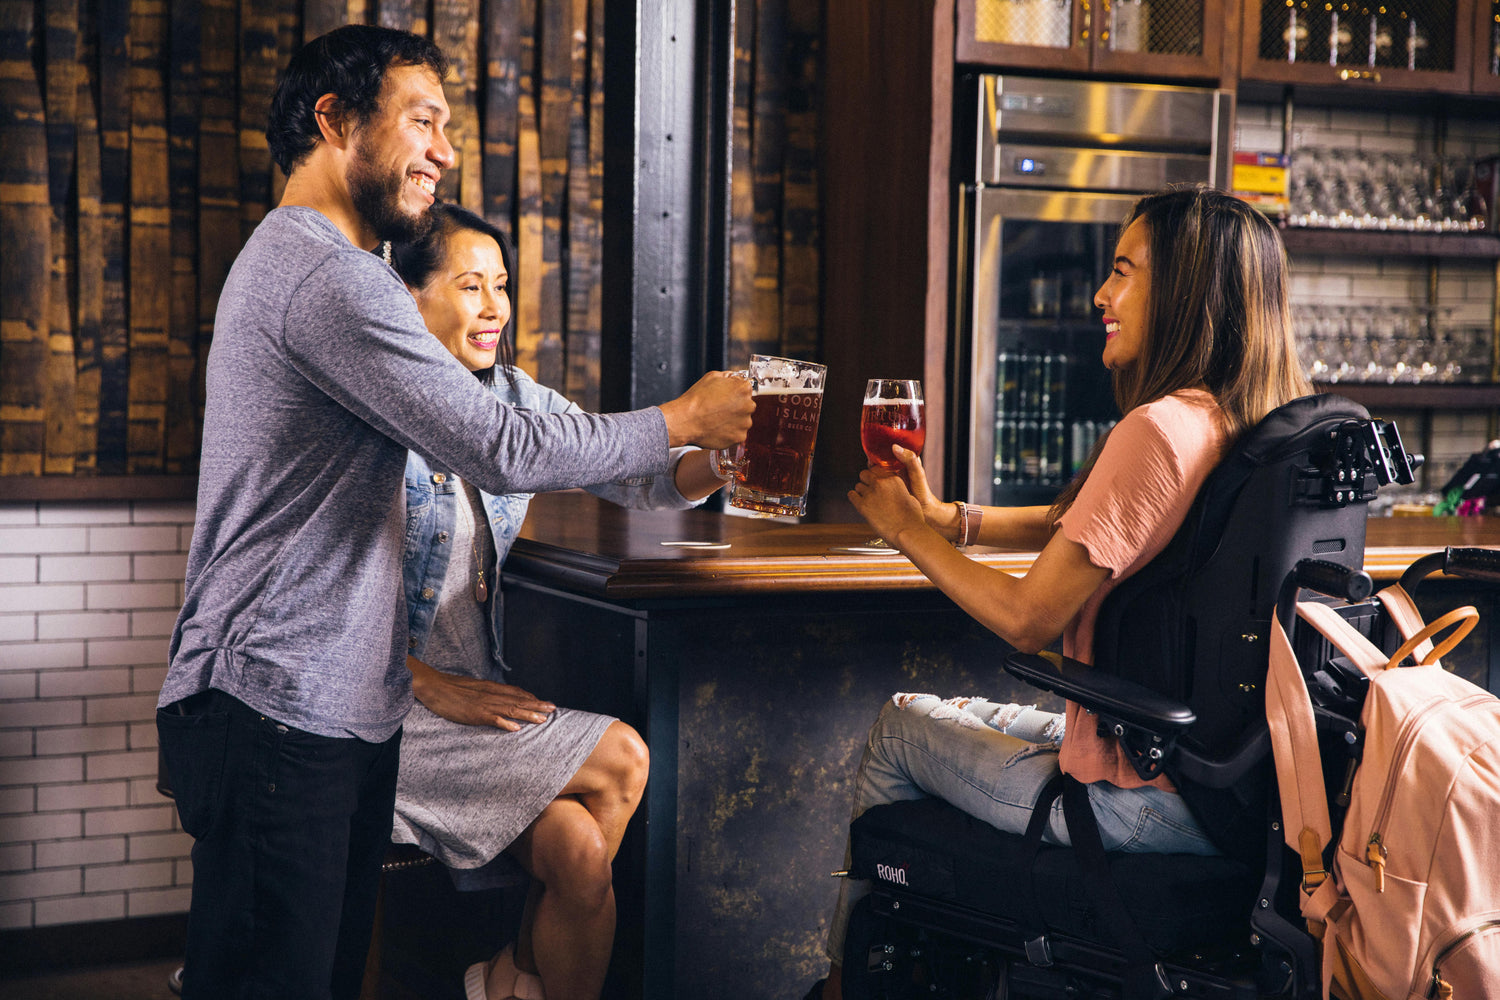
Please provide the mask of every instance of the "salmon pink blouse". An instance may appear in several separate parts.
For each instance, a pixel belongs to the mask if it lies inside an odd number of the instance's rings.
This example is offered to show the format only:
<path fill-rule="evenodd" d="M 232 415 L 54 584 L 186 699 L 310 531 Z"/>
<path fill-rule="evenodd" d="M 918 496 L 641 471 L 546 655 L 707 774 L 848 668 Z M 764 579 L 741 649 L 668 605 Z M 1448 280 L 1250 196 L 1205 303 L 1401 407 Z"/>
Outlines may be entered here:
<path fill-rule="evenodd" d="M 1093 629 L 1101 605 L 1112 589 L 1155 557 L 1177 532 L 1204 481 L 1223 456 L 1228 441 L 1221 410 L 1211 393 L 1198 389 L 1180 391 L 1129 411 L 1112 431 L 1102 452 L 1071 507 L 1058 520 L 1063 535 L 1086 548 L 1091 563 L 1111 573 L 1069 624 L 1063 634 L 1063 654 L 1086 663 L 1093 663 Z M 1100 737 L 1095 718 L 1071 701 L 1066 704 L 1067 729 L 1060 755 L 1060 769 L 1083 782 L 1107 781 L 1124 789 L 1144 786 L 1112 737 Z M 1169 790 L 1174 787 L 1163 775 L 1149 784 Z"/>

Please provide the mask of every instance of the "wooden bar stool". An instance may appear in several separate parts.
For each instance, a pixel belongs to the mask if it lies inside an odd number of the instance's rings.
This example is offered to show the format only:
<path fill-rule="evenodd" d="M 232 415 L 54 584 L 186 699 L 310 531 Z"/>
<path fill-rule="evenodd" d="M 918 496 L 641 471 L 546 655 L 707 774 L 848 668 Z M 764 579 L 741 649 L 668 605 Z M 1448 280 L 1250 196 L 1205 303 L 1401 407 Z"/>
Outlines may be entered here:
<path fill-rule="evenodd" d="M 381 877 L 371 938 L 360 996 L 360 1000 L 380 1000 L 381 959 L 383 946 L 384 916 L 386 897 L 386 880 L 391 873 L 423 867 L 436 863 L 436 859 L 415 845 L 391 843 L 388 847 L 382 863 Z"/>

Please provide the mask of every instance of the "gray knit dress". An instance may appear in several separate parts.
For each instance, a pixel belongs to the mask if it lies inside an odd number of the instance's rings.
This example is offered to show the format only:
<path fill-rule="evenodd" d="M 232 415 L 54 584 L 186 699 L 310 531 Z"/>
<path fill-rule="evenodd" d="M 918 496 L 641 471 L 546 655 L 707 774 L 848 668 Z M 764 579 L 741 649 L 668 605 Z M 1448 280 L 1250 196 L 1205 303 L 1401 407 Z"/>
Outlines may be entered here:
<path fill-rule="evenodd" d="M 543 811 L 590 756 L 613 717 L 559 707 L 545 724 L 523 724 L 519 731 L 456 724 L 440 717 L 418 703 L 405 718 L 392 840 L 417 845 L 454 871 L 454 882 L 465 890 L 515 883 L 520 869 L 501 852 Z M 485 524 L 482 502 L 474 488 L 463 482 L 454 531 L 452 561 L 444 577 L 423 661 L 446 673 L 493 679 L 488 620 L 496 587 L 495 550 L 490 531 L 474 529 Z M 489 595 L 483 604 L 475 599 L 476 553 L 484 566 Z M 546 692 L 532 692 L 545 700 Z"/>

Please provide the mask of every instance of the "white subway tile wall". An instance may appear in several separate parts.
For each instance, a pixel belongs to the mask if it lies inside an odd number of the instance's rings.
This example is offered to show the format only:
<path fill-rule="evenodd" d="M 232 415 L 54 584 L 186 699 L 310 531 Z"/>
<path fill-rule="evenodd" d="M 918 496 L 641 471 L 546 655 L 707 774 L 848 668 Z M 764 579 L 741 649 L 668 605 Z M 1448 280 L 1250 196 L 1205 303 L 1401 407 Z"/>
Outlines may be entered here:
<path fill-rule="evenodd" d="M 154 705 L 165 674 L 170 635 L 179 608 L 194 512 L 192 503 L 0 503 L 0 930 L 186 912 L 191 883 L 190 840 L 179 828 L 174 807 L 155 788 L 157 764 Z"/>
<path fill-rule="evenodd" d="M 1428 260 L 1422 259 L 1298 255 L 1291 260 L 1291 296 L 1294 309 L 1299 305 L 1357 305 L 1366 306 L 1426 304 L 1428 292 Z M 1428 155 L 1434 148 L 1435 116 L 1395 112 L 1365 112 L 1296 106 L 1293 113 L 1292 156 L 1303 147 Z M 1375 414 L 1396 420 L 1409 451 L 1426 451 L 1425 481 L 1429 489 L 1440 488 L 1464 460 L 1487 445 L 1488 417 L 1483 411 L 1432 411 L 1430 428 L 1424 410 Z M 1495 274 L 1493 261 L 1444 259 L 1438 263 L 1437 307 L 1450 310 L 1453 324 L 1489 328 L 1494 305 Z M 1237 110 L 1236 151 L 1280 152 L 1282 148 L 1282 105 L 1242 101 Z M 1500 135 L 1492 117 L 1450 117 L 1445 140 L 1446 155 L 1476 158 L 1500 154 Z"/>

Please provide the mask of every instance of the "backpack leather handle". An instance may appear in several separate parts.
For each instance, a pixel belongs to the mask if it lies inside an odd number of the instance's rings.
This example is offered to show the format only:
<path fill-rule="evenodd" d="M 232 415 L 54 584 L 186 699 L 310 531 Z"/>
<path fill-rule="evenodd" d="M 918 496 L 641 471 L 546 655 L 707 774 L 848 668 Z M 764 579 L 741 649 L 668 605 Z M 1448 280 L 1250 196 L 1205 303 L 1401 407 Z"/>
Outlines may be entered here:
<path fill-rule="evenodd" d="M 1419 665 L 1429 665 L 1437 661 L 1465 638 L 1478 622 L 1479 614 L 1473 606 L 1465 606 L 1455 609 L 1434 620 L 1404 642 L 1392 656 L 1386 665 L 1387 669 L 1398 666 L 1421 644 L 1447 629 L 1453 628 L 1453 632 L 1432 648 L 1421 660 Z"/>

